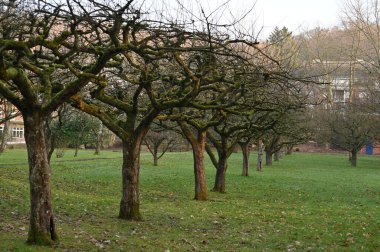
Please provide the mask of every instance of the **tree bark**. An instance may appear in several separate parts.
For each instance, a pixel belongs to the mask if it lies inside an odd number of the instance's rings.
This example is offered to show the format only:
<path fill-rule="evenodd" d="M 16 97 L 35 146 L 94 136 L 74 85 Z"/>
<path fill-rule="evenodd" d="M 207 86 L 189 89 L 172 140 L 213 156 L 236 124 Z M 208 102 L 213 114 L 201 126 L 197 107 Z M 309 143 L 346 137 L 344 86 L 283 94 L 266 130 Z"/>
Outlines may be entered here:
<path fill-rule="evenodd" d="M 263 151 L 263 147 L 262 140 L 258 140 L 258 154 L 257 161 L 256 170 L 258 171 L 262 171 L 262 161 Z"/>
<path fill-rule="evenodd" d="M 239 144 L 241 148 L 243 156 L 243 161 L 242 176 L 249 176 L 249 154 L 250 156 L 249 142 L 239 142 Z"/>
<path fill-rule="evenodd" d="M 152 151 L 153 160 L 153 164 L 154 166 L 158 166 L 158 152 L 159 146 L 160 146 L 162 142 L 157 143 L 159 144 L 155 143 L 154 142 Z"/>
<path fill-rule="evenodd" d="M 96 144 L 94 155 L 100 155 L 100 145 L 98 141 Z"/>
<path fill-rule="evenodd" d="M 140 208 L 139 193 L 139 182 L 140 162 L 140 158 L 141 144 L 145 134 L 141 132 L 134 141 L 123 140 L 123 153 L 122 176 L 122 196 L 120 204 L 119 218 L 129 220 L 133 220 L 137 221 L 141 220 Z"/>
<path fill-rule="evenodd" d="M 357 155 L 358 151 L 354 150 L 355 151 L 351 151 L 351 158 L 350 163 L 351 161 L 351 166 L 356 167 L 357 165 Z"/>
<path fill-rule="evenodd" d="M 54 145 L 53 147 L 52 145 L 49 149 L 48 154 L 48 160 L 50 164 L 50 162 L 51 158 L 53 153 L 54 153 L 55 149 Z"/>
<path fill-rule="evenodd" d="M 275 151 L 274 156 L 274 161 L 279 161 L 280 159 L 280 151 Z"/>
<path fill-rule="evenodd" d="M 270 151 L 265 151 L 266 155 L 266 166 L 270 166 L 272 165 L 272 161 L 273 153 Z"/>
<path fill-rule="evenodd" d="M 153 156 L 153 164 L 154 166 L 158 166 L 158 155 L 156 151 Z"/>
<path fill-rule="evenodd" d="M 53 143 L 52 134 L 51 130 L 49 124 L 50 126 L 51 119 L 49 118 L 45 120 L 45 137 L 46 149 L 48 156 L 48 161 L 50 165 L 50 161 L 55 148 Z"/>
<path fill-rule="evenodd" d="M 205 170 L 204 159 L 205 150 L 206 134 L 206 130 L 198 130 L 198 137 L 197 139 L 198 141 L 192 144 L 193 152 L 194 164 L 195 186 L 195 194 L 194 199 L 197 200 L 202 201 L 206 201 L 208 198 L 206 182 Z"/>
<path fill-rule="evenodd" d="M 9 120 L 7 120 L 11 113 L 7 103 L 4 99 L 2 102 L 3 106 L 3 115 L 6 120 L 5 119 L 4 124 L 3 131 L 1 137 L 0 150 L 0 154 L 4 152 L 6 148 L 7 143 L 9 136 Z"/>
<path fill-rule="evenodd" d="M 101 146 L 102 146 L 104 134 L 103 133 L 103 125 L 101 122 L 100 128 L 97 134 L 96 144 L 95 149 L 94 155 L 100 155 Z"/>
<path fill-rule="evenodd" d="M 81 144 L 83 144 L 84 134 L 84 127 L 85 126 L 81 127 L 81 130 L 78 136 L 78 137 L 75 141 L 75 150 L 74 157 L 77 157 L 78 155 L 79 149 Z"/>
<path fill-rule="evenodd" d="M 225 183 L 226 171 L 228 166 L 227 159 L 228 161 L 228 157 L 226 154 L 223 154 L 219 155 L 218 165 L 216 173 L 214 187 L 212 190 L 213 191 L 223 193 L 225 192 Z"/>
<path fill-rule="evenodd" d="M 186 122 L 180 121 L 178 123 L 184 135 L 190 144 L 192 148 L 193 152 L 194 168 L 195 182 L 195 193 L 194 200 L 205 201 L 208 199 L 205 171 L 204 159 L 206 143 L 206 137 L 207 133 L 206 129 L 196 129 L 197 133 L 197 136 L 195 136 L 189 125 Z"/>
<path fill-rule="evenodd" d="M 0 154 L 4 152 L 6 148 L 7 141 L 9 136 L 9 124 L 8 120 L 4 122 L 4 125 L 3 132 L 1 136 L 0 150 Z"/>
<path fill-rule="evenodd" d="M 77 145 L 76 144 L 75 149 L 74 157 L 77 157 L 78 155 L 78 153 L 79 145 Z"/>
<path fill-rule="evenodd" d="M 25 137 L 28 153 L 30 192 L 30 224 L 27 243 L 31 244 L 50 245 L 57 241 L 58 237 L 56 233 L 51 201 L 51 170 L 48 159 L 45 137 L 45 119 L 40 115 L 32 115 L 24 114 Z"/>

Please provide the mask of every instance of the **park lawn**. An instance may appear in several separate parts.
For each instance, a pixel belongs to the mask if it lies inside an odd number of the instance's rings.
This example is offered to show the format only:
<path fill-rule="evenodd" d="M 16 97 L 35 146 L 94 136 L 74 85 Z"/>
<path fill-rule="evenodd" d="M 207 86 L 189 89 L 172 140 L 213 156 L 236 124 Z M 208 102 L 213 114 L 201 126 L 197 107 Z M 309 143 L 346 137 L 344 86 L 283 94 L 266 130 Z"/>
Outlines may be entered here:
<path fill-rule="evenodd" d="M 73 151 L 67 151 L 64 158 L 52 160 L 52 185 L 53 204 L 60 243 L 53 248 L 30 246 L 23 244 L 27 237 L 29 200 L 28 173 L 25 150 L 9 150 L 0 157 L 0 251 L 166 251 L 354 251 L 380 251 L 380 157 L 359 157 L 358 168 L 351 168 L 345 155 L 311 154 L 295 153 L 282 159 L 271 167 L 265 167 L 261 173 L 254 171 L 254 153 L 251 157 L 250 177 L 241 177 L 241 153 L 236 153 L 230 158 L 227 179 L 226 194 L 210 192 L 208 202 L 192 201 L 194 180 L 191 153 L 170 153 L 164 156 L 157 167 L 151 166 L 151 155 L 143 153 L 141 159 L 141 210 L 143 222 L 128 222 L 117 218 L 121 189 L 121 152 L 104 151 L 100 156 L 94 156 L 92 151 L 80 151 L 78 158 L 73 158 Z M 212 188 L 215 169 L 207 161 L 207 176 L 208 188 Z"/>

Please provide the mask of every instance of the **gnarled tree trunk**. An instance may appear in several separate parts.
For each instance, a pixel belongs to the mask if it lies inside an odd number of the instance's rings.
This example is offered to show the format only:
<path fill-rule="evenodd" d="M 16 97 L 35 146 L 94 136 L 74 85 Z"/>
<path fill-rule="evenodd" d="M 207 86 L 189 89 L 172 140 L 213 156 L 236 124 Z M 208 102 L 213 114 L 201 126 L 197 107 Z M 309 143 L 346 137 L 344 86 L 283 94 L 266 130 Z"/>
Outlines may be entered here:
<path fill-rule="evenodd" d="M 43 116 L 39 115 L 32 115 L 24 114 L 25 134 L 25 139 L 28 151 L 29 172 L 30 192 L 30 225 L 27 243 L 32 244 L 48 245 L 58 240 L 55 227 L 51 201 L 51 188 L 50 184 L 51 178 L 51 169 L 49 164 L 45 138 L 45 120 Z"/>
<path fill-rule="evenodd" d="M 197 136 L 195 136 L 189 125 L 186 122 L 180 121 L 178 123 L 184 135 L 192 147 L 193 153 L 194 166 L 195 184 L 195 193 L 194 200 L 204 201 L 208 200 L 205 171 L 204 157 L 205 151 L 206 141 L 206 137 L 207 133 L 206 129 L 197 129 Z"/>
<path fill-rule="evenodd" d="M 4 152 L 6 148 L 7 141 L 9 136 L 9 123 L 7 119 L 4 123 L 3 131 L 1 136 L 0 149 L 0 154 Z"/>
<path fill-rule="evenodd" d="M 6 148 L 7 143 L 9 136 L 9 122 L 8 117 L 11 115 L 9 107 L 6 101 L 4 100 L 1 101 L 1 102 L 3 106 L 3 114 L 4 120 L 3 127 L 3 131 L 1 135 L 0 150 L 0 154 L 4 152 Z"/>
<path fill-rule="evenodd" d="M 350 160 L 351 166 L 356 167 L 357 165 L 357 155 L 358 151 L 357 150 L 353 150 L 349 153 L 351 153 L 351 158 Z"/>
<path fill-rule="evenodd" d="M 218 164 L 216 173 L 214 187 L 212 190 L 213 191 L 223 193 L 225 192 L 225 182 L 226 172 L 228 165 L 227 161 L 228 159 L 228 155 L 224 153 L 220 153 L 219 156 Z"/>
<path fill-rule="evenodd" d="M 156 151 L 153 156 L 153 164 L 154 166 L 158 166 L 158 155 Z"/>
<path fill-rule="evenodd" d="M 195 186 L 195 194 L 194 199 L 197 200 L 202 201 L 206 201 L 208 198 L 206 182 L 205 169 L 204 159 L 205 149 L 206 135 L 206 131 L 204 130 L 198 130 L 198 137 L 196 142 L 192 143 L 194 163 Z"/>
<path fill-rule="evenodd" d="M 96 135 L 96 143 L 94 155 L 100 155 L 100 153 L 103 142 L 104 135 L 103 130 L 103 123 L 101 123 L 100 126 L 100 128 Z"/>
<path fill-rule="evenodd" d="M 258 171 L 262 171 L 262 163 L 263 149 L 263 145 L 262 140 L 258 140 L 258 154 L 257 161 L 256 170 Z"/>
<path fill-rule="evenodd" d="M 50 126 L 51 119 L 49 118 L 48 117 L 45 121 L 45 138 L 46 148 L 48 157 L 49 165 L 53 153 L 55 149 L 52 137 L 52 133 L 49 124 Z"/>
<path fill-rule="evenodd" d="M 77 144 L 76 143 L 75 148 L 74 157 L 77 157 L 78 155 L 79 145 Z"/>
<path fill-rule="evenodd" d="M 243 161 L 242 176 L 249 176 L 249 154 L 250 156 L 249 142 L 239 142 L 239 144 L 241 148 L 243 156 Z"/>
<path fill-rule="evenodd" d="M 139 191 L 140 154 L 142 141 L 148 129 L 145 130 L 145 131 L 138 134 L 133 141 L 127 140 L 123 140 L 123 153 L 122 176 L 122 196 L 120 204 L 119 218 L 129 220 L 141 220 L 140 208 Z"/>
<path fill-rule="evenodd" d="M 271 166 L 272 165 L 272 161 L 273 153 L 270 151 L 266 150 L 265 152 L 266 156 L 266 164 L 267 166 Z"/>
<path fill-rule="evenodd" d="M 153 157 L 153 164 L 154 166 L 158 166 L 158 151 L 159 145 L 162 143 L 157 144 L 155 142 L 151 148 L 147 143 L 148 148 L 150 151 Z"/>

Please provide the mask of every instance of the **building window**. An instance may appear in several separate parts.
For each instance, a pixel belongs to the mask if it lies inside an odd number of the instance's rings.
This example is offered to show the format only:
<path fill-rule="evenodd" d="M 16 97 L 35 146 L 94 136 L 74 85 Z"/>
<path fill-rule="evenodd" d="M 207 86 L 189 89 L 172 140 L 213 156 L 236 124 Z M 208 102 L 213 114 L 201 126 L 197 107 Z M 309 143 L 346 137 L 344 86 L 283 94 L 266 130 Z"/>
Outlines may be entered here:
<path fill-rule="evenodd" d="M 16 127 L 12 128 L 12 137 L 15 138 L 24 138 L 24 128 L 23 128 Z"/>
<path fill-rule="evenodd" d="M 4 129 L 4 126 L 0 126 L 0 134 L 2 134 Z"/>

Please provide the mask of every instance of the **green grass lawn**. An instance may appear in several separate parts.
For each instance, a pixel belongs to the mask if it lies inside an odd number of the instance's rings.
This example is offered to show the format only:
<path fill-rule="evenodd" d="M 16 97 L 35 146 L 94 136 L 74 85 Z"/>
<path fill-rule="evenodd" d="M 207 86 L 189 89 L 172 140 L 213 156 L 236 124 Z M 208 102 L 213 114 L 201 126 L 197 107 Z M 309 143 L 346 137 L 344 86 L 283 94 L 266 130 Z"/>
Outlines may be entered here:
<path fill-rule="evenodd" d="M 117 219 L 121 189 L 121 152 L 104 152 L 99 156 L 94 156 L 92 151 L 80 151 L 78 158 L 73 158 L 73 151 L 68 151 L 63 159 L 52 159 L 52 187 L 53 201 L 60 243 L 55 248 L 31 247 L 23 244 L 27 237 L 29 200 L 28 173 L 25 150 L 11 150 L 0 156 L 0 251 L 139 251 L 347 251 L 380 251 L 380 157 L 359 157 L 358 168 L 350 167 L 346 156 L 338 155 L 297 153 L 285 157 L 271 167 L 265 167 L 260 174 L 252 168 L 249 177 L 241 177 L 241 153 L 236 153 L 230 159 L 227 180 L 227 193 L 222 194 L 210 192 L 208 202 L 192 201 L 194 181 L 191 153 L 170 153 L 164 156 L 157 167 L 151 166 L 151 154 L 143 153 L 141 160 L 141 202 L 142 222 L 130 222 Z M 208 189 L 212 188 L 215 169 L 207 162 Z M 251 155 L 251 160 L 253 168 L 255 155 Z"/>

